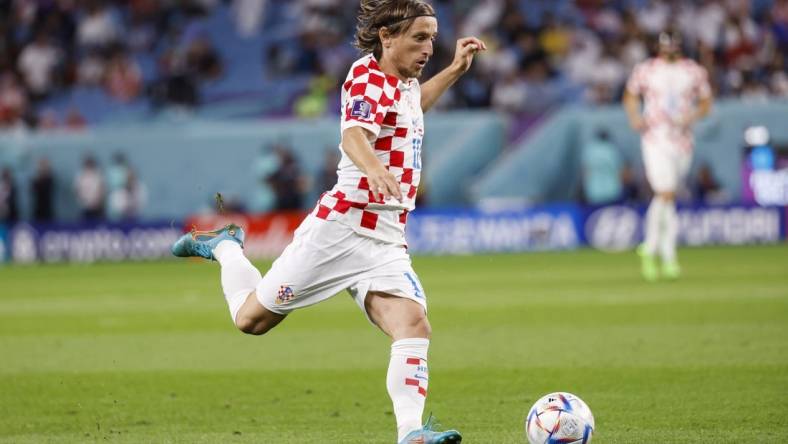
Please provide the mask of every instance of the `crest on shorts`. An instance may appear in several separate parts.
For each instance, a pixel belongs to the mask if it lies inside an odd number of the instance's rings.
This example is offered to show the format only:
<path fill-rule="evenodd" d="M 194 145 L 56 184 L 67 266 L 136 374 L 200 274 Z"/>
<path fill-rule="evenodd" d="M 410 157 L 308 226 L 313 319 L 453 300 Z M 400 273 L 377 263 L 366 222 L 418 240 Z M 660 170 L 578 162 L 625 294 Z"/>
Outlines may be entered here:
<path fill-rule="evenodd" d="M 284 284 L 279 286 L 278 294 L 275 301 L 278 305 L 289 303 L 291 301 L 295 298 L 294 292 L 289 284 Z"/>
<path fill-rule="evenodd" d="M 359 117 L 365 119 L 369 119 L 371 114 L 371 109 L 372 107 L 370 103 L 361 98 L 358 98 L 353 100 L 350 116 L 355 117 Z"/>

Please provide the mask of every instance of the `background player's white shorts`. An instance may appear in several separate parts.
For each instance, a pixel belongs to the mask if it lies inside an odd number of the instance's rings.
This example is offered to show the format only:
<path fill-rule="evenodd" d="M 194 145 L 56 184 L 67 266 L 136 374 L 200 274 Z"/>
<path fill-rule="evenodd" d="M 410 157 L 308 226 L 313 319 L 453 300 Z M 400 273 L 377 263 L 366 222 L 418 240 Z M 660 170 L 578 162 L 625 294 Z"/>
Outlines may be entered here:
<path fill-rule="evenodd" d="M 405 247 L 362 236 L 356 233 L 349 227 L 337 221 L 329 221 L 309 215 L 296 230 L 293 241 L 273 264 L 256 288 L 257 300 L 268 310 L 281 314 L 287 314 L 296 309 L 306 307 L 323 301 L 346 289 L 366 315 L 364 303 L 368 291 L 381 292 L 413 300 L 423 306 L 426 312 L 426 296 L 418 278 L 412 268 L 410 258 Z"/>
<path fill-rule="evenodd" d="M 686 150 L 679 148 L 674 144 L 669 143 L 669 141 L 664 140 L 659 142 L 645 143 L 642 144 L 642 155 L 645 169 L 646 177 L 651 187 L 654 192 L 677 192 L 687 175 L 691 164 L 692 156 L 691 151 Z"/>

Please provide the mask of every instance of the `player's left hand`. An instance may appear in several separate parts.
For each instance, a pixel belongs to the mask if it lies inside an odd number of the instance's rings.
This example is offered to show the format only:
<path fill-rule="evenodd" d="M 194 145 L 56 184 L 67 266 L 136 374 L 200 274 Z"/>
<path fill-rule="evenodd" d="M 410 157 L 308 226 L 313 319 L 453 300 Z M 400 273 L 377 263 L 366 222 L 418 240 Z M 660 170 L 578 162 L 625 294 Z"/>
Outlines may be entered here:
<path fill-rule="evenodd" d="M 485 51 L 487 48 L 484 42 L 475 37 L 465 37 L 457 40 L 454 59 L 452 63 L 463 73 L 467 71 L 470 67 L 475 54 L 481 51 Z"/>

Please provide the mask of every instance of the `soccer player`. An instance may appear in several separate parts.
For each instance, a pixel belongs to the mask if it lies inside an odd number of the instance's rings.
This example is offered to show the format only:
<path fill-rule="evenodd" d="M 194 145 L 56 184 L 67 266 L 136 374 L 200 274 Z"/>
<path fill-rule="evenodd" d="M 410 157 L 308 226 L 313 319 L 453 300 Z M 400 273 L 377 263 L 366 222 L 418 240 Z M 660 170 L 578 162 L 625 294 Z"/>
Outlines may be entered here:
<path fill-rule="evenodd" d="M 262 335 L 281 322 L 291 311 L 321 302 L 346 289 L 371 321 L 393 340 L 386 385 L 393 404 L 399 443 L 457 443 L 463 439 L 456 430 L 434 432 L 432 421 L 421 424 L 428 385 L 427 355 L 431 331 L 426 314 L 426 295 L 411 265 L 404 234 L 408 213 L 414 209 L 421 168 L 421 151 L 424 132 L 423 114 L 469 68 L 476 53 L 486 49 L 484 42 L 472 36 L 457 40 L 453 63 L 422 85 L 417 80 L 433 52 L 438 25 L 433 8 L 423 0 L 362 0 L 354 43 L 364 55 L 353 64 L 342 87 L 340 159 L 337 184 L 320 198 L 317 205 L 296 230 L 293 240 L 263 277 L 242 252 L 244 231 L 233 224 L 212 232 L 188 232 L 172 248 L 176 256 L 197 256 L 218 261 L 221 267 L 221 284 L 235 325 L 246 334 Z"/>
<path fill-rule="evenodd" d="M 689 171 L 694 143 L 692 129 L 694 123 L 708 114 L 713 100 L 706 70 L 694 61 L 682 56 L 680 35 L 666 32 L 660 34 L 658 44 L 658 55 L 639 64 L 634 68 L 625 88 L 623 102 L 632 128 L 642 134 L 641 147 L 646 176 L 654 194 L 646 214 L 645 227 L 645 240 L 638 250 L 641 260 L 641 270 L 645 280 L 652 281 L 658 279 L 660 271 L 657 264 L 657 253 L 662 258 L 661 274 L 668 279 L 676 279 L 681 274 L 676 252 L 678 222 L 675 200 L 677 190 Z M 643 112 L 639 110 L 643 97 Z"/>

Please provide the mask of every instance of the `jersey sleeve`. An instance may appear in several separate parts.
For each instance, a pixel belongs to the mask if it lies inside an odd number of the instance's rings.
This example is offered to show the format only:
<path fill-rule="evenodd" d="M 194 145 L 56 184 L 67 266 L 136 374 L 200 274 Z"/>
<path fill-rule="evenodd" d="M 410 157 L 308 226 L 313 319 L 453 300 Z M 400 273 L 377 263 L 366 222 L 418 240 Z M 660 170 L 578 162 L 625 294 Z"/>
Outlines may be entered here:
<path fill-rule="evenodd" d="M 639 63 L 641 64 L 636 65 L 631 74 L 627 82 L 626 87 L 627 92 L 633 95 L 639 95 L 643 93 L 645 82 L 646 69 L 644 63 Z"/>
<path fill-rule="evenodd" d="M 394 99 L 396 88 L 389 83 L 383 73 L 370 69 L 362 65 L 353 68 L 352 75 L 342 106 L 342 116 L 341 131 L 357 126 L 367 129 L 377 137 L 380 132 L 382 123 L 387 113 L 394 103 Z"/>

